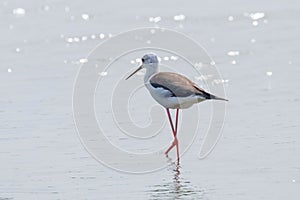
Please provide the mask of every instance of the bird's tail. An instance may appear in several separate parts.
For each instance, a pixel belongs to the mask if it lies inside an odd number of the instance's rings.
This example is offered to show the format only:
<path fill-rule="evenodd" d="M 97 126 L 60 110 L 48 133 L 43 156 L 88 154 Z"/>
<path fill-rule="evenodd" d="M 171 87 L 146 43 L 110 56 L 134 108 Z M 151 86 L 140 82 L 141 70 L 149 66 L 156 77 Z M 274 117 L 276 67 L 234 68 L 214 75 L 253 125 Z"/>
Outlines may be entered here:
<path fill-rule="evenodd" d="M 200 92 L 196 94 L 198 95 L 202 98 L 199 98 L 199 102 L 205 100 L 205 99 L 218 100 L 228 101 L 228 100 L 224 98 L 218 97 L 207 92 L 201 88 L 196 85 L 194 85 L 195 89 Z"/>
<path fill-rule="evenodd" d="M 202 97 L 205 97 L 205 99 L 210 100 L 216 100 L 229 101 L 227 99 L 219 97 L 204 91 L 202 95 Z"/>
<path fill-rule="evenodd" d="M 210 98 L 207 99 L 219 100 L 228 101 L 227 99 L 215 96 L 215 95 L 210 94 Z"/>

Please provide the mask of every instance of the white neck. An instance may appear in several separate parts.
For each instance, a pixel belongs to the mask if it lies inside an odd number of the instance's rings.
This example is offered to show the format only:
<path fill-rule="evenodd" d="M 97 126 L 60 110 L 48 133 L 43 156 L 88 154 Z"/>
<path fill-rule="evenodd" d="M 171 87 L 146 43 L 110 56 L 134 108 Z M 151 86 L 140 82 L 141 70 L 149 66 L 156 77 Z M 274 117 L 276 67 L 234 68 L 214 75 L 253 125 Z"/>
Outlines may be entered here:
<path fill-rule="evenodd" d="M 158 64 L 152 64 L 152 66 L 146 67 L 146 72 L 144 76 L 144 83 L 146 84 L 149 80 L 151 76 L 157 73 L 158 73 Z"/>

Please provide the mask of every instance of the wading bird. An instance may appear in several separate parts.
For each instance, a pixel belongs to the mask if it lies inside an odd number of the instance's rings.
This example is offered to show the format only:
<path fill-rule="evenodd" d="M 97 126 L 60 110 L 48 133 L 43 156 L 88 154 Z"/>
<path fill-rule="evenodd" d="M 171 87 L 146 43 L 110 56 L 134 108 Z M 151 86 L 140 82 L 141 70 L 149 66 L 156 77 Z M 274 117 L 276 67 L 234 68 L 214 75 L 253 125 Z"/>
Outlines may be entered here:
<path fill-rule="evenodd" d="M 190 80 L 186 77 L 182 75 L 176 73 L 170 72 L 159 72 L 159 64 L 158 57 L 154 54 L 150 53 L 143 56 L 141 60 L 142 60 L 142 65 L 126 78 L 126 80 L 128 79 L 141 69 L 146 68 L 146 72 L 144 76 L 144 83 L 146 87 L 149 91 L 152 97 L 161 105 L 166 108 L 167 113 L 172 131 L 173 132 L 174 140 L 170 147 L 165 151 L 166 157 L 170 151 L 176 146 L 177 160 L 179 161 L 180 157 L 179 150 L 177 135 L 178 121 L 179 109 L 185 109 L 190 107 L 194 104 L 207 100 L 220 100 L 229 101 L 227 100 L 216 96 L 209 93 L 205 91 Z M 170 109 L 176 109 L 175 127 L 171 117 Z"/>

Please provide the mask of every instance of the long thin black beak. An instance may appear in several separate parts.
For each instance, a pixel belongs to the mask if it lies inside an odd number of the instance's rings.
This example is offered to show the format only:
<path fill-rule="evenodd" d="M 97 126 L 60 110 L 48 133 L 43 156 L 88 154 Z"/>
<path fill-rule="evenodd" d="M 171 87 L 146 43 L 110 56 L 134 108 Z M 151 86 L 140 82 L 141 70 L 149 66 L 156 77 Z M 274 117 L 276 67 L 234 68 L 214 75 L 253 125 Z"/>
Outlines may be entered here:
<path fill-rule="evenodd" d="M 143 68 L 143 65 L 142 65 L 137 68 L 139 69 L 137 69 L 132 73 L 124 80 L 127 80 L 128 79 L 136 73 Z"/>

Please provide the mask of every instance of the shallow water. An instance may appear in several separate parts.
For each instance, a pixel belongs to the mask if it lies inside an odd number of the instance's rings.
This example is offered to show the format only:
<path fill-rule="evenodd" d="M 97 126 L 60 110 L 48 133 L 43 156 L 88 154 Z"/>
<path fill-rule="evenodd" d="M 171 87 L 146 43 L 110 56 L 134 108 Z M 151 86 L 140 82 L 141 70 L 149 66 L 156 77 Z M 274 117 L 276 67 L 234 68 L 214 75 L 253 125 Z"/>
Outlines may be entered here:
<path fill-rule="evenodd" d="M 210 199 L 299 199 L 300 165 L 299 150 L 299 99 L 300 52 L 299 27 L 300 8 L 297 1 L 284 1 L 270 2 L 254 1 L 244 2 L 232 0 L 224 2 L 214 1 L 187 3 L 183 1 L 144 2 L 140 1 L 131 1 L 102 3 L 94 0 L 77 2 L 71 1 L 14 1 L 0 1 L 1 32 L 0 105 L 0 199 Z M 227 99 L 229 99 L 222 138 L 210 156 L 202 160 L 198 159 L 201 141 L 210 119 L 204 114 L 199 117 L 203 122 L 194 143 L 183 156 L 179 165 L 165 158 L 166 168 L 155 172 L 138 175 L 118 172 L 100 164 L 84 149 L 77 134 L 72 113 L 72 101 L 73 85 L 80 65 L 91 51 L 102 41 L 111 36 L 130 29 L 145 26 L 165 27 L 179 31 L 193 38 L 207 50 L 217 65 L 224 79 Z M 142 143 L 136 144 L 128 140 L 111 138 L 129 150 L 148 151 L 172 141 L 170 129 L 166 131 L 160 142 L 149 143 L 145 150 Z M 141 110 L 136 110 L 133 120 L 145 125 L 148 118 Z M 210 103 L 198 104 L 201 113 L 209 113 Z M 149 97 L 138 104 L 138 108 L 145 107 L 154 102 Z M 127 66 L 134 68 L 137 64 L 129 61 Z M 110 79 L 114 75 L 107 74 Z M 169 156 L 174 158 L 174 152 Z"/>

